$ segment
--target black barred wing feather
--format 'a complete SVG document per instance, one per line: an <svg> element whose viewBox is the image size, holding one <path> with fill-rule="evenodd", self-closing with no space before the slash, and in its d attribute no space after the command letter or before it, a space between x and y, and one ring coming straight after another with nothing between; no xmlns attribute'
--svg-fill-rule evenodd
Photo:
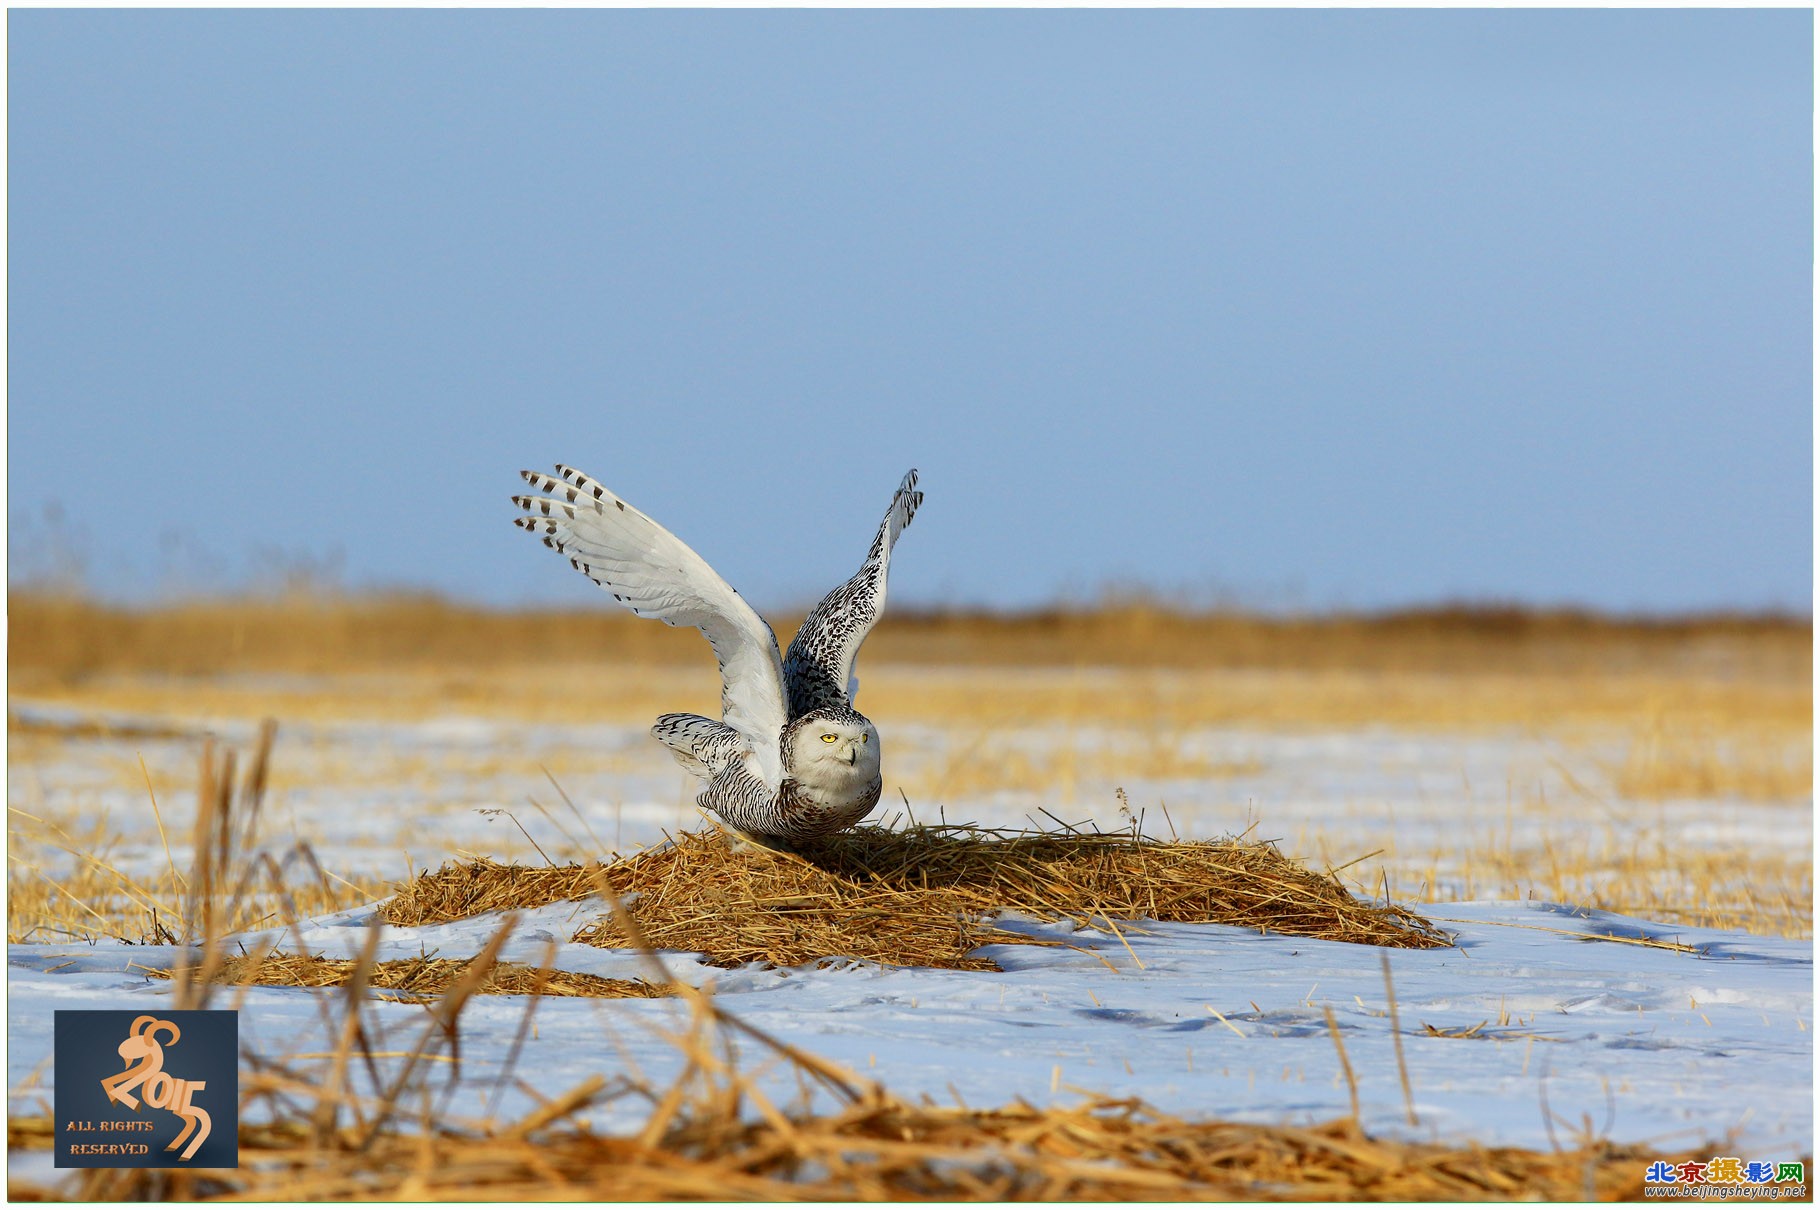
<svg viewBox="0 0 1820 1210"><path fill-rule="evenodd" d="M516 524L534 533L633 613L672 624L700 628L713 647L723 680L723 719L747 741L759 769L774 790L782 781L779 735L788 720L777 638L767 623L696 552L656 522L589 477L558 464L559 479L525 470L522 477L546 495L512 497L530 515L516 519Z"/></svg>
<svg viewBox="0 0 1820 1210"><path fill-rule="evenodd" d="M670 749L674 758L683 768L704 781L711 780L748 748L745 736L725 723L686 713L668 713L659 716L649 733Z"/></svg>
<svg viewBox="0 0 1820 1210"><path fill-rule="evenodd" d="M838 705L850 707L857 684L852 669L860 646L881 615L885 603L890 555L900 533L909 525L924 496L916 489L917 472L912 468L899 485L863 566L853 577L827 594L805 619L790 646L783 669L792 719L815 709Z"/></svg>

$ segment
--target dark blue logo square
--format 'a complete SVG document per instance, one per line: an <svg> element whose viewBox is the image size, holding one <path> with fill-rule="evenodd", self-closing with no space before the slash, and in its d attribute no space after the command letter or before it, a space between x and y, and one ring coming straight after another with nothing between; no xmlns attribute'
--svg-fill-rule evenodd
<svg viewBox="0 0 1820 1210"><path fill-rule="evenodd" d="M54 1161L56 1167L238 1167L238 1019L234 1010L168 1010L160 1012L57 1010L54 1022Z"/></svg>

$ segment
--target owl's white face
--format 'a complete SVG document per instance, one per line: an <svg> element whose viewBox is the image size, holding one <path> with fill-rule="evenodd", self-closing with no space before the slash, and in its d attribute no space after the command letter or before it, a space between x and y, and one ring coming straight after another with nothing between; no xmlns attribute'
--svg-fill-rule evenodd
<svg viewBox="0 0 1820 1210"><path fill-rule="evenodd" d="M865 721L810 720L795 736L793 775L801 782L828 788L868 784L878 776L880 768L880 746L875 728Z"/></svg>

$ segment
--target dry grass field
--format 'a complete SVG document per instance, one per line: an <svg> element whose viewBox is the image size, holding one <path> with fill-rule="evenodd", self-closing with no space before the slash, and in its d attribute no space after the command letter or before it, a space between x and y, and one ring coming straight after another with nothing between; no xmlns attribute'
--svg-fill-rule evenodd
<svg viewBox="0 0 1820 1210"><path fill-rule="evenodd" d="M1803 620L1743 617L1631 622L1580 614L1458 609L1295 620L1177 614L1153 606L1072 614L887 617L862 657L862 707L892 735L907 724L943 733L944 742L888 771L891 787L926 815L957 803L1022 793L1060 814L1129 781L1249 786L1272 771L1259 751L1197 742L1220 728L1275 735L1384 733L1526 736L1552 753L1555 797L1525 787L1518 769L1500 776L1493 812L1460 804L1461 825L1442 838L1387 829L1353 852L1316 826L1285 834L1281 818L1262 821L1295 848L1339 865L1377 850L1350 873L1363 885L1427 903L1450 897L1547 898L1673 921L1811 936L1811 876L1806 845L1686 844L1636 822L1650 804L1798 802L1812 795L1812 628ZM96 817L63 818L21 793L38 771L82 756L86 737L223 720L318 723L463 717L535 723L641 725L667 709L717 714L718 681L700 636L605 612L503 614L416 599L220 602L132 612L75 600L15 595L9 601L9 702L58 706L96 723L43 725L14 713L9 721L13 837L93 853L107 839ZM325 758L316 775L426 784L439 774L543 776L534 760L402 752L362 771ZM305 891L319 907L369 894L399 867L389 863L327 870ZM47 894L27 844L14 845L12 936L21 936ZM89 900L107 875L89 863L57 901ZM111 774L119 788L144 787L145 772L128 763ZM614 759L575 752L567 768L614 770ZM170 886L146 886L140 898L168 902ZM1551 819L1583 825L1551 840ZM773 620L786 644L798 618Z"/></svg>
<svg viewBox="0 0 1820 1210"><path fill-rule="evenodd" d="M1531 899L1599 908L1662 923L1811 938L1812 651L1806 620L1722 617L1667 622L1467 609L1293 620L1192 615L1137 606L1072 614L888 617L863 652L861 703L888 745L885 822L1125 826L1184 842L1263 837L1367 899L1400 903L1442 923L1458 899ZM17 593L9 599L9 941L198 942L377 901L450 859L518 861L559 900L604 852L602 802L644 813L645 836L690 817L686 788L640 747L598 746L602 728L636 729L667 709L717 713L718 682L700 637L601 612L502 614L413 599L215 602L135 612ZM1406 1144L1365 1137L1356 1120L1310 1129L1186 1121L1136 1105L1097 1103L1073 1111L913 1106L876 1087L851 1088L839 1114L804 1117L764 1104L709 1036L740 1024L703 996L680 1084L642 1090L654 1113L635 1147L588 1128L586 1110L627 1090L546 1088L546 1110L472 1134L407 1114L401 1088L377 1105L332 1089L284 1127L242 1133L264 1176L90 1177L82 1197L338 1197L358 1188L388 1196L1148 1198L1156 1197L1425 1198L1633 1196L1645 1149L1612 1147L1589 1134L1561 1152ZM502 961L491 951L476 958L367 961L253 954L174 976L199 1003L202 980L382 989L452 1021L474 994L696 996L656 971L636 985ZM270 769L196 768L207 731L253 732L265 718L280 720ZM346 811L360 826L323 830L321 804L374 797L396 806ZM296 1100L298 1082L276 1067L256 1073L249 1096ZM694 928L726 893L691 889L673 913ZM254 835L297 844L263 867L248 857ZM590 1176L606 1161L626 1176L610 1189ZM605 943L644 939L629 916ZM21 1119L12 1146L46 1145ZM576 734L533 750L514 736ZM658 912L672 874L643 889ZM771 873L749 893L781 903ZM815 1078L814 1055L779 1052ZM594 799L592 826L567 798ZM773 619L786 644L796 618Z"/></svg>

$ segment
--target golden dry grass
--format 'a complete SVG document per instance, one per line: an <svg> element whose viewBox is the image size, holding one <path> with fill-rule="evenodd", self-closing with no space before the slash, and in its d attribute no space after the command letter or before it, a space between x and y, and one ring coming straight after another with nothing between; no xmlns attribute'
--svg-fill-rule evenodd
<svg viewBox="0 0 1820 1210"><path fill-rule="evenodd" d="M378 913L389 924L412 926L447 922L492 912L530 909L554 903L584 899L598 890L596 867L579 865L532 867L511 865L480 857L471 861L446 863L436 872L425 871L394 889Z"/></svg>
<svg viewBox="0 0 1820 1210"><path fill-rule="evenodd" d="M638 931L658 948L704 953L715 965L738 966L755 960L783 966L840 958L955 969L998 969L970 952L987 943L1045 943L991 926L988 918L1002 910L1118 931L1117 920L1195 921L1377 945L1424 948L1448 944L1445 934L1404 908L1358 900L1332 878L1310 871L1262 842L1162 842L1119 833L1018 834L949 827L914 827L900 832L862 826L791 853L734 840L722 830L677 834L669 845L598 867L528 868L488 862L452 863L405 884L381 909L382 919L401 926L437 923L485 910L524 909L606 888L627 902ZM612 948L636 944L621 923L609 915L582 929L575 939Z"/></svg>
<svg viewBox="0 0 1820 1210"><path fill-rule="evenodd" d="M1010 616L890 614L868 640L863 670L867 711L877 718L950 724L988 735L1035 724L1098 728L1119 737L1105 761L1176 761L1183 776L1230 776L1243 768L1201 767L1173 743L1183 729L1206 726L1519 728L1543 732L1600 725L1675 736L1675 745L1623 775L1641 788L1691 766L1681 741L1713 750L1693 763L1699 784L1754 795L1802 784L1802 761L1778 755L1781 772L1765 780L1749 770L1757 756L1811 735L1812 626L1806 619L1726 616L1645 622L1562 612L1454 609L1282 619L1133 606ZM214 601L135 611L28 593L10 595L10 695L156 719L281 715L293 719L507 713L522 720L638 723L669 709L715 713L719 687L700 636L603 610L501 613L412 598ZM1095 753L1079 752L1060 778L1102 776ZM1037 766L1007 771L984 791L1048 772ZM798 618L775 619L786 641Z"/></svg>
<svg viewBox="0 0 1820 1210"><path fill-rule="evenodd" d="M1609 617L1573 611L1464 606L1290 618L1177 610L1155 604L1129 604L1012 614L891 612L867 642L872 662L938 665L1280 668L1523 673L1581 670L1805 679L1811 660L1811 621L1784 616L1714 615L1662 620ZM351 671L566 663L579 651L602 663L687 664L700 660L699 638L603 609L512 613L462 606L423 596L206 600L147 609L124 609L66 596L14 591L8 601L13 672L69 679L133 670L166 674ZM794 613L772 619L786 643L803 615Z"/></svg>
<svg viewBox="0 0 1820 1210"><path fill-rule="evenodd" d="M1607 771L1614 790L1622 797L1650 801L1727 798L1771 802L1795 800L1810 795L1813 787L1813 753L1811 735L1781 733L1767 728L1727 729L1722 734L1710 728L1668 728L1659 722L1631 738L1624 760L1609 765Z"/></svg>
<svg viewBox="0 0 1820 1210"><path fill-rule="evenodd" d="M242 1128L238 1170L96 1169L82 1185L84 1199L319 1201L353 1200L872 1201L1337 1201L1620 1200L1642 1196L1642 1175L1655 1154L1646 1149L1593 1142L1552 1151L1403 1142L1369 1138L1348 1120L1306 1127L1187 1121L1129 1101L1095 1101L1071 1108L1039 1110L1020 1105L988 1110L915 1106L876 1092L833 1114L742 1121L706 1106L679 1117L655 1141L602 1135L564 1121L527 1131L508 1126L481 1137L387 1133L366 1146L352 1130L320 1139L294 1124ZM49 1120L9 1118L9 1146L16 1150L49 1146ZM9 1196L34 1201L45 1192L12 1182ZM555 1102L572 1113L579 1097Z"/></svg>
<svg viewBox="0 0 1820 1210"><path fill-rule="evenodd" d="M184 936L186 903L195 892L187 877L173 864L153 873L135 875L122 870L113 856L123 837L103 820L83 824L31 814L17 807L9 808L7 938L10 943L39 943L106 938L137 944L168 944ZM287 919L340 911L374 901L385 893L387 884L333 874L316 863L306 846L299 846L284 863L300 875L277 889L263 881L248 887L227 909L226 926L236 933L271 927Z"/></svg>
<svg viewBox="0 0 1820 1210"><path fill-rule="evenodd" d="M1590 842L1513 844L1476 826L1445 835L1446 851L1410 851L1394 833L1331 856L1340 862L1377 847L1388 883L1407 902L1456 897L1544 898L1681 923L1811 937L1812 874L1803 849L1736 843L1676 847L1653 842L1661 830L1610 810L1609 799L1797 802L1811 794L1811 692L1800 644L1783 629L1684 633L1652 662L1594 673L1579 664L1517 673L1458 669L1406 673L1349 669L928 668L865 662L865 709L885 722L894 782L922 806L1008 790L1025 792L1059 811L1091 785L1135 775L1216 783L1270 773L1255 759L1210 759L1191 742L1198 727L1516 729L1581 754L1580 816L1613 819ZM718 686L703 643L688 634L686 664L463 667L454 673L412 666L370 675L331 675L304 685L117 672L45 684L40 699L156 719L255 718L275 708L316 719L431 716L452 711L525 720L643 723L665 709L717 710ZM173 873L129 881L105 868L120 837L90 821L53 813L27 796L11 812L9 937L16 940L90 935L149 940L182 888ZM449 751L404 753L356 770L326 747L312 753L312 777L395 784L451 777L516 775L528 786L545 783L534 759ZM82 724L22 725L16 718L9 734L20 785L31 786L31 770L94 757ZM383 894L383 882L339 868L296 887L300 914L347 908ZM906 763L888 728L918 719L954 739L920 764ZM616 773L625 755L573 751L552 758L553 769ZM276 918L281 905L257 894L245 906L247 928ZM129 759L112 774L128 790L143 779ZM1017 741L1036 730L1060 739L1026 752ZM1736 647L1758 650L1728 663L1713 655ZM1377 866L1353 870L1377 892ZM1294 851L1327 855L1317 836ZM376 855L375 867L396 869L394 851ZM1490 669L1509 659L1493 649L1481 661ZM1792 657L1767 672L1768 653ZM1562 833L1584 834L1581 817Z"/></svg>
<svg viewBox="0 0 1820 1210"><path fill-rule="evenodd" d="M1121 758L1147 756L1191 727L1519 729L1543 734L1617 728L1640 734L1665 725L1676 733L1722 737L1741 732L1779 743L1812 735L1811 684L1792 680L1754 681L1647 673L1563 672L1517 676L1463 669L1441 673L1303 669L1003 668L888 664L872 659L869 644L862 670L864 709L875 719L965 728L976 735L1040 726L1112 730L1122 739ZM275 713L298 722L356 718L505 717L522 722L647 724L657 714L675 710L717 715L720 689L710 652L698 639L697 659L672 665L611 663L574 658L560 665L404 667L381 674L327 671L291 681L257 674L177 675L132 669L72 681L14 669L13 700L94 712L97 720L78 729L129 737L105 712L133 716L129 729L157 719L174 734L200 735L204 718L249 719ZM67 743L77 729L31 722L14 715L9 728L17 737Z"/></svg>
<svg viewBox="0 0 1820 1210"><path fill-rule="evenodd" d="M671 988L640 979L617 979L501 961L488 966L475 994L539 995L556 997L649 998L672 994ZM242 954L226 958L212 977L219 984L322 988L348 986L362 965L351 959L330 959L312 955L276 952L261 954ZM366 987L406 994L378 998L425 1002L445 993L472 969L473 959L446 959L428 956L373 962L364 972ZM171 971L145 968L152 977L173 978Z"/></svg>
<svg viewBox="0 0 1820 1210"><path fill-rule="evenodd" d="M1427 855L1391 852L1384 859L1384 886L1394 897L1445 917L1442 905L1453 900L1492 899L1536 900L1571 905L1665 923L1795 938L1813 937L1813 867L1808 851L1802 847L1676 844L1664 839L1662 829L1633 825L1580 833L1571 844L1543 841L1513 845L1488 838ZM1457 888L1442 894L1436 889L1445 879Z"/></svg>
<svg viewBox="0 0 1820 1210"><path fill-rule="evenodd" d="M1138 776L1215 783L1270 773L1254 758L1210 758L1191 741L1198 728L1402 728L1518 732L1594 752L1587 793L1647 802L1687 798L1787 804L1810 796L1812 781L1811 625L1805 618L1721 616L1654 621L1558 612L1456 608L1276 620L1127 603L1102 608L1008 616L890 614L867 643L864 708L888 725L922 723L962 738L930 765L897 764L896 781L921 805L1017 790L1067 805L1088 787ZM701 638L602 609L501 614L423 598L228 600L131 611L37 593L9 595L13 696L93 712L96 722L65 727L9 718L14 761L23 768L81 755L82 729L119 738L147 729L195 734L198 720L281 714L303 720L467 714L531 721L643 723L664 710L717 711L719 686ZM1547 894L1646 912L1659 892L1663 911L1692 922L1725 920L1804 936L1812 886L1777 866L1750 878L1751 862L1782 854L1714 851L1666 856L1701 877L1677 882L1639 865L1621 879L1623 893L1600 896L1611 853L1572 869L1573 854L1547 861L1548 879L1522 875L1538 855L1476 843L1454 855L1483 894ZM400 757L364 777L468 774L458 752ZM41 898L95 928L95 916L35 887L44 863L8 871L27 905ZM1422 856L1405 854L1390 875L1406 888L1421 886ZM1018 739L1036 729L1063 736L1064 742L1028 752ZM588 767L612 768L610 757L576 754ZM1767 912L1754 903L1755 886L1769 887ZM775 619L786 639L796 617ZM108 724L107 710L135 720Z"/></svg>

